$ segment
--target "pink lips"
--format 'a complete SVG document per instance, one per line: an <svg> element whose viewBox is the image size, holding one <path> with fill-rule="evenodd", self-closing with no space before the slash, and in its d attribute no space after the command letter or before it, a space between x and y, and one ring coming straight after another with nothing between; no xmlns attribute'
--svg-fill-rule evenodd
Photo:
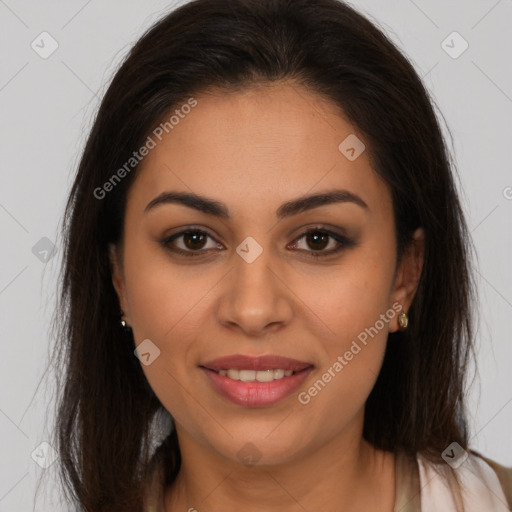
<svg viewBox="0 0 512 512"><path fill-rule="evenodd" d="M313 369L313 364L279 356L268 356L252 357L240 355L233 355L202 363L200 367L214 387L221 395L238 405L253 407L262 407L271 405L281 400L292 393L298 388ZM293 375L269 382L245 382L234 380L226 376L219 375L218 371L227 369L250 370L261 370L276 369L291 370L295 372Z"/></svg>

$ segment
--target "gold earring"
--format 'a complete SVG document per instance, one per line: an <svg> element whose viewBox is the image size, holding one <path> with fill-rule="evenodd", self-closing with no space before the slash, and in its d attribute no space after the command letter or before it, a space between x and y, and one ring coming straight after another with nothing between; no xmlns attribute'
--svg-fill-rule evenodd
<svg viewBox="0 0 512 512"><path fill-rule="evenodd" d="M408 325L408 315L404 312L403 311L399 314L398 319L398 321L399 325L402 330L406 329Z"/></svg>
<svg viewBox="0 0 512 512"><path fill-rule="evenodd" d="M122 318L124 314L125 313L121 310L120 314L121 318L120 323L121 327L126 331L130 330L131 327L128 325L126 321Z"/></svg>

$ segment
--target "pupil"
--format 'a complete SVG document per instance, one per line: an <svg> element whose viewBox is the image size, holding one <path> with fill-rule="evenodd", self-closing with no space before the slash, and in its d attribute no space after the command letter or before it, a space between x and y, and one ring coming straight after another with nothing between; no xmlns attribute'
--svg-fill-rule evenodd
<svg viewBox="0 0 512 512"><path fill-rule="evenodd" d="M322 241L324 242L328 239L327 235L323 234L313 233L315 234L309 234L308 237L308 243L312 240L313 240L313 244L312 242L313 248L315 248L320 249L325 247L325 243L323 244L322 245ZM314 247L314 245L319 243L319 239L323 239L324 240L320 240L321 247Z"/></svg>
<svg viewBox="0 0 512 512"><path fill-rule="evenodd" d="M201 238L205 238L203 234L199 233L192 232L185 235L185 244L189 249L193 249L202 248L194 245L195 244L199 243ZM194 240L190 242L189 243L190 239Z"/></svg>

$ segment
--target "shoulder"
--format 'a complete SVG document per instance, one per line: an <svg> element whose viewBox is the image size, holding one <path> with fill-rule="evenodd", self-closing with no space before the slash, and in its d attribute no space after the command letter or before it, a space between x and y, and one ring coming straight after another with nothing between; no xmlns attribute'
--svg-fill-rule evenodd
<svg viewBox="0 0 512 512"><path fill-rule="evenodd" d="M508 500L509 509L512 510L512 467L506 467L499 463L491 459L486 457L478 452L474 450L469 451L479 460L483 461L483 463L490 467L496 475L498 479L503 492Z"/></svg>
<svg viewBox="0 0 512 512"><path fill-rule="evenodd" d="M420 479L422 511L429 512L442 502L451 508L447 509L455 512L457 502L452 475L456 477L461 486L461 494L465 512L478 512L485 510L496 512L507 512L512 510L512 468L508 468L488 458L473 450L469 450L454 459L453 463L434 464L421 455L417 456L418 467ZM451 473L449 466L454 469Z"/></svg>

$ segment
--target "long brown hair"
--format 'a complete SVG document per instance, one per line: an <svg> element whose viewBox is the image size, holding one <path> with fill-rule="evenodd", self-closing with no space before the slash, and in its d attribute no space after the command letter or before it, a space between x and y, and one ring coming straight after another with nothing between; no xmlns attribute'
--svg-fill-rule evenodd
<svg viewBox="0 0 512 512"><path fill-rule="evenodd" d="M179 471L181 459L174 429L153 455L151 425L155 413L163 408L147 381L134 352L133 336L119 327L119 303L113 286L107 244L119 242L122 232L127 192L138 170L136 165L102 198L97 192L145 141L164 116L192 96L211 89L238 90L259 82L292 81L331 100L367 139L374 169L385 181L392 192L397 238L398 265L415 229L420 226L426 231L424 265L416 295L409 312L410 324L408 330L390 334L382 370L366 404L363 437L379 449L422 454L431 461L442 462L441 453L454 440L467 450L468 432L464 398L468 365L473 354L472 302L476 299L470 261L472 247L455 182L455 166L448 150L434 108L435 104L410 62L380 29L344 2L333 0L194 0L165 15L140 38L117 71L103 99L88 138L70 192L63 223L64 249L57 320L60 329L54 359L58 374L58 402L54 442L60 455L62 486L77 509L93 512L120 510L142 511L143 484L156 458L165 462L165 484L170 485Z"/></svg>

